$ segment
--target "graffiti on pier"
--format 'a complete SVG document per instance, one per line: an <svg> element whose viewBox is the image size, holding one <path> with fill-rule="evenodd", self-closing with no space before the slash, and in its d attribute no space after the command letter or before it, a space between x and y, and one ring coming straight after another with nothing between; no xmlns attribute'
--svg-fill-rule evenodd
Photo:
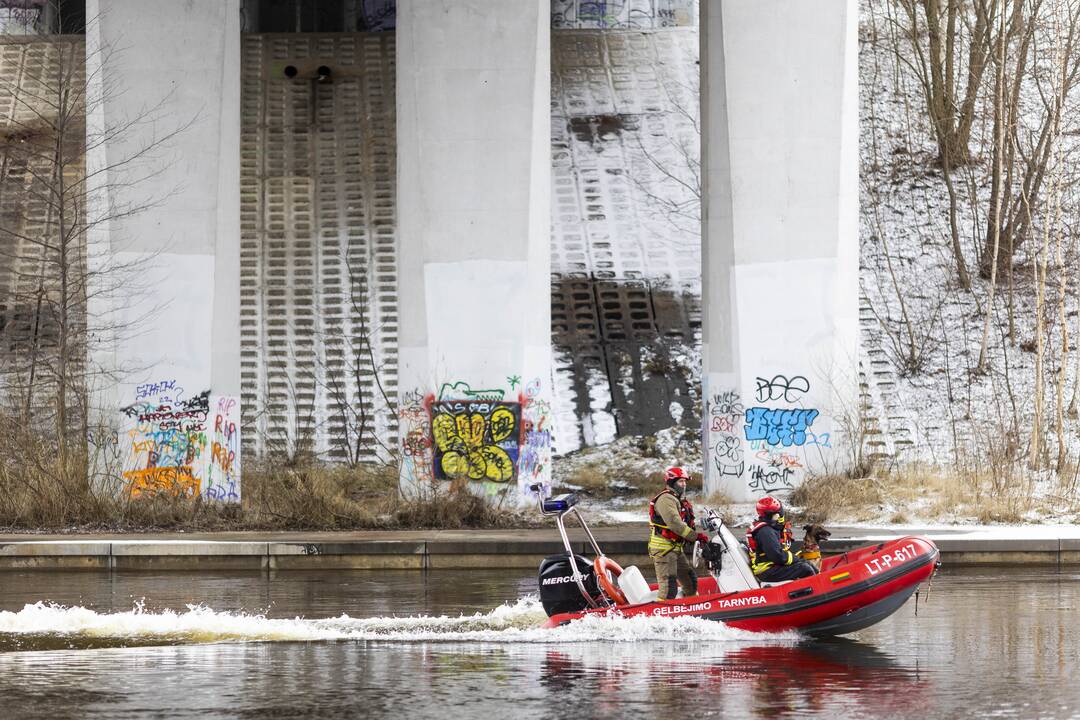
<svg viewBox="0 0 1080 720"><path fill-rule="evenodd" d="M433 444L432 440L430 406L434 400L434 395L426 395L418 389L402 393L398 411L399 429L402 446L402 457L401 476L403 481L416 484L431 481L433 477Z"/></svg>
<svg viewBox="0 0 1080 720"><path fill-rule="evenodd" d="M774 446L767 445L763 440L750 441L750 448L754 453L754 461L768 468L781 468L800 469L804 468L801 458L796 454L777 450Z"/></svg>
<svg viewBox="0 0 1080 720"><path fill-rule="evenodd" d="M748 490L750 495L794 489L812 468L816 456L806 448L831 449L829 419L822 420L821 411L811 406L811 382L805 374L775 372L754 374L752 386L747 382L743 394L731 389L735 376L722 374L710 375L709 382L719 391L709 393L704 427L709 477L718 479L721 486L741 495ZM756 401L752 407L743 408L740 397L751 397Z"/></svg>
<svg viewBox="0 0 1080 720"><path fill-rule="evenodd" d="M793 489L793 482L796 470L789 468L765 467L754 465L750 467L748 488L755 492L767 493Z"/></svg>
<svg viewBox="0 0 1080 720"><path fill-rule="evenodd" d="M819 414L818 410L755 407L746 410L745 438L750 441L765 440L769 445L800 446L807 443L807 431Z"/></svg>
<svg viewBox="0 0 1080 720"><path fill-rule="evenodd" d="M210 449L203 486L203 494L207 499L234 501L240 500L240 456L239 401L236 397L224 396L217 398L213 411L213 420L211 434L209 439Z"/></svg>
<svg viewBox="0 0 1080 720"><path fill-rule="evenodd" d="M708 440L713 462L719 477L723 478L727 476L739 477L743 474L745 465L742 441L738 433L738 427L743 421L743 405L737 392L733 390L726 390L712 394L708 403L709 418L708 425Z"/></svg>
<svg viewBox="0 0 1080 720"><path fill-rule="evenodd" d="M140 401L146 401L152 398L158 402L165 403L179 403L185 392L183 387L177 385L177 381L172 379L142 384L136 386L136 404Z"/></svg>
<svg viewBox="0 0 1080 720"><path fill-rule="evenodd" d="M473 400L478 400L501 401L506 393L502 389L496 389L473 390L469 384L465 382L459 381L452 383L443 383L440 389L437 400L442 401L447 400L457 397Z"/></svg>
<svg viewBox="0 0 1080 720"><path fill-rule="evenodd" d="M208 389L191 395L176 380L167 379L135 386L135 401L120 410L122 427L121 442L126 441L126 453L122 452L124 491L131 497L163 494L179 497L203 496L207 499L238 501L240 497L240 471L239 400L228 396L213 397Z"/></svg>
<svg viewBox="0 0 1080 720"><path fill-rule="evenodd" d="M775 401L781 401L787 403L797 403L809 389L809 381L803 376L793 376L789 378L783 375L776 375L770 380L759 377L756 378L756 398L759 403L767 403Z"/></svg>
<svg viewBox="0 0 1080 720"><path fill-rule="evenodd" d="M126 490L131 497L158 493L192 497L199 494L200 488L194 469L197 463L203 462L207 443L206 426L209 409L209 389L187 398L184 389L171 379L137 386L135 403L121 409L121 413L134 427L127 432L131 443L123 477L128 483Z"/></svg>
<svg viewBox="0 0 1080 720"><path fill-rule="evenodd" d="M521 397L522 413L523 437L518 464L518 478L523 493L530 485L538 483L545 485L550 477L550 470L552 447L552 422L550 402L542 396L542 381L537 377L526 384L524 393Z"/></svg>
<svg viewBox="0 0 1080 720"><path fill-rule="evenodd" d="M748 487L753 493L781 492L795 488L806 475L808 456L805 449L812 446L831 447L828 432L815 433L813 426L820 416L818 409L804 407L811 385L805 375L774 374L770 377L758 376L755 380L755 398L760 405L746 410L743 432L752 453L751 464L749 468Z"/></svg>
<svg viewBox="0 0 1080 720"><path fill-rule="evenodd" d="M193 476L191 465L175 466L153 467L124 472L124 478L129 482L128 491L131 497L161 494L179 497L194 497L199 495L199 481Z"/></svg>
<svg viewBox="0 0 1080 720"><path fill-rule="evenodd" d="M419 389L401 394L398 414L401 443L401 481L413 485L440 481L464 481L483 484L472 489L492 495L507 491L508 485L516 481L519 491L525 493L531 484L549 482L553 441L553 413L543 380L536 378L525 381L518 375L506 375L506 381L511 390L518 389L517 402L503 399L508 393L502 389L473 390L471 385L462 381L443 383L437 393L427 393Z"/></svg>
<svg viewBox="0 0 1080 720"><path fill-rule="evenodd" d="M431 428L433 444L433 469L436 478L449 480L464 479L505 483L515 479L521 436L521 404L512 402L469 400L440 400L431 403Z"/></svg>

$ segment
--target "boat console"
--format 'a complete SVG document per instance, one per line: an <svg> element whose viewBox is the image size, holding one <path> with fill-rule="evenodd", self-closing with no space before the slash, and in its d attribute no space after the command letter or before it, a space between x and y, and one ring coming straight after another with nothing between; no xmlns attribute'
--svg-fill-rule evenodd
<svg viewBox="0 0 1080 720"><path fill-rule="evenodd" d="M571 508L577 503L577 496L572 493L568 493L541 500L541 513L545 515L558 515Z"/></svg>
<svg viewBox="0 0 1080 720"><path fill-rule="evenodd" d="M701 508L700 519L701 526L712 538L707 549L695 544L692 563L699 568L703 560L709 571L716 579L720 592L732 592L758 588L759 582L753 573L745 550L734 534L724 523L721 515L712 508Z"/></svg>

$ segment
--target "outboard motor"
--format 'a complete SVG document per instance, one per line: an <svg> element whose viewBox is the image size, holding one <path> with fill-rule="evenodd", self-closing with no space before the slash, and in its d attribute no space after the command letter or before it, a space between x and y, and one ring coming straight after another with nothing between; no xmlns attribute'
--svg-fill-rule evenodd
<svg viewBox="0 0 1080 720"><path fill-rule="evenodd" d="M541 562L538 577L540 600L548 616L587 609L590 606L580 590L576 580L580 579L590 597L599 598L600 592L591 561L580 555L574 555L579 574L575 575L574 569L567 554L560 554L547 557Z"/></svg>
<svg viewBox="0 0 1080 720"><path fill-rule="evenodd" d="M590 545L598 558L603 554L594 536L576 508L577 498L573 493L544 498L542 485L531 485L530 490L536 494L541 515L554 517L566 553L545 557L540 566L538 576L540 600L549 617L558 614L594 608L607 607L611 605L601 590L591 561L575 552L568 537L563 517L571 514L575 516L588 537Z"/></svg>

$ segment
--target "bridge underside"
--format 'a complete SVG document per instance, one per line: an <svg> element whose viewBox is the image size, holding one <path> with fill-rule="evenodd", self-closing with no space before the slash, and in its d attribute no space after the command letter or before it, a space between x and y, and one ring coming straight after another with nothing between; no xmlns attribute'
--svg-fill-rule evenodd
<svg viewBox="0 0 1080 720"><path fill-rule="evenodd" d="M250 411L245 446L253 451L310 448L331 460L376 459L397 445L396 418L385 400L397 394L397 255L394 34L244 34L242 49L242 157L241 318L243 406ZM688 193L663 173L686 173L687 156L697 158L697 29L673 28L651 33L568 29L552 32L552 330L555 364L556 449L562 453L622 436L648 434L680 422L696 429L700 354L700 235L693 201L678 217L663 212ZM303 76L324 63L335 69L332 83L295 82L283 73L290 64Z"/></svg>
<svg viewBox="0 0 1080 720"><path fill-rule="evenodd" d="M182 162L162 167L160 207L87 228L86 241L101 253L147 262L148 303L86 295L87 317L131 320L142 307L164 306L166 314L138 340L105 331L93 356L116 382L93 390L92 405L131 447L109 450L123 458L149 443L120 411L138 401L158 407L204 399L234 413L240 395L246 450L358 463L400 455L419 478L472 480L505 488L550 479L550 454L679 425L703 431L706 484L736 497L791 488L810 467L825 468L838 457L838 412L854 388L857 322L857 134L854 2L830 0L831 13L799 3L702 5L700 33L691 0L655 0L597 16L595 3L397 0L392 24L384 3L342 3L343 18L394 32L240 33L240 0L204 1L206 13L190 13L168 0L108 0L110 12L87 33L87 78L107 76L127 90L87 114L87 128L116 121L154 101L163 77L179 89L164 102L171 117L201 120L171 140ZM88 207L107 207L124 181L100 170L155 132L150 124L87 146ZM5 39L0 74L16 88L44 57ZM5 154L3 212L48 227L42 208L5 192L23 176ZM12 249L31 263L0 268L0 281L29 297L34 252ZM26 302L3 307L8 344L27 343ZM124 55L96 52L107 41L126 42Z"/></svg>

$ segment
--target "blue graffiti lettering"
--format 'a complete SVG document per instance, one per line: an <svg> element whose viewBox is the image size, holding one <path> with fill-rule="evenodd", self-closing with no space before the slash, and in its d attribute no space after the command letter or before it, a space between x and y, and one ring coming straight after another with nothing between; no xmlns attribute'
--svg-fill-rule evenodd
<svg viewBox="0 0 1080 720"><path fill-rule="evenodd" d="M746 424L744 428L746 439L750 441L765 440L769 445L800 446L806 444L806 432L819 414L819 410L791 409L771 409L764 407L755 407L746 410Z"/></svg>

